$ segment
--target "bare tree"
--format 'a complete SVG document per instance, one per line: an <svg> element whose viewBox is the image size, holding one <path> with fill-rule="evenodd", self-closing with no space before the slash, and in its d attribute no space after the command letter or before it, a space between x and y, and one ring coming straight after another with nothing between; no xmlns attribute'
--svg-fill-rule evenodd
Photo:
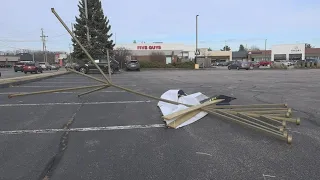
<svg viewBox="0 0 320 180"><path fill-rule="evenodd" d="M152 52L150 55L150 60L154 62L165 63L166 61L166 57L164 53L162 52Z"/></svg>
<svg viewBox="0 0 320 180"><path fill-rule="evenodd" d="M315 46L310 45L312 44L306 43L305 46L307 48L314 48Z"/></svg>
<svg viewBox="0 0 320 180"><path fill-rule="evenodd" d="M250 49L254 51L259 51L260 49L258 46L254 45L252 45Z"/></svg>
<svg viewBox="0 0 320 180"><path fill-rule="evenodd" d="M120 63L120 68L122 68L123 67L125 62L127 58L127 57L132 55L132 52L124 47L119 47L115 49L114 52L115 59Z"/></svg>

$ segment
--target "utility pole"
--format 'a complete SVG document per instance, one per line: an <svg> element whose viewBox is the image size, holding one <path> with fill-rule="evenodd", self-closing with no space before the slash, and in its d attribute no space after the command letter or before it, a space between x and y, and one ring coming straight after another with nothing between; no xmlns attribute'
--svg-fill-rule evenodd
<svg viewBox="0 0 320 180"><path fill-rule="evenodd" d="M69 52L71 55L71 44L69 42Z"/></svg>
<svg viewBox="0 0 320 180"><path fill-rule="evenodd" d="M71 56L72 47L70 43L69 44L69 62L72 62L72 54Z"/></svg>
<svg viewBox="0 0 320 180"><path fill-rule="evenodd" d="M87 35L88 46L90 43L90 37L88 23L88 7L87 3L88 5L87 0L84 0L85 9L86 21Z"/></svg>
<svg viewBox="0 0 320 180"><path fill-rule="evenodd" d="M201 54L199 53L198 48L198 16L200 15L196 15L196 45L195 60L195 65L197 62L197 56Z"/></svg>
<svg viewBox="0 0 320 180"><path fill-rule="evenodd" d="M46 45L46 38L49 36L45 36L44 33L43 28L41 28L41 36L40 37L42 38L43 46L44 60L44 62L47 62L47 58Z"/></svg>
<svg viewBox="0 0 320 180"><path fill-rule="evenodd" d="M264 51L265 60L266 62L266 49L267 43L267 39L265 39L265 53Z"/></svg>

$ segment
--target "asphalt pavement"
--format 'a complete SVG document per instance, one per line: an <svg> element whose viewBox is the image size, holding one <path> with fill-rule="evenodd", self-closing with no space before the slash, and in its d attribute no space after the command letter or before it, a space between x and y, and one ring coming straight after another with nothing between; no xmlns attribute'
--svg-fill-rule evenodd
<svg viewBox="0 0 320 180"><path fill-rule="evenodd" d="M28 76L32 75L31 73L23 74L25 73L18 71L19 72L15 72L13 68L0 68L1 75L0 79L6 78L10 78L24 76ZM53 72L57 70L50 70L52 71L48 70L50 71L43 71L43 73Z"/></svg>
<svg viewBox="0 0 320 180"><path fill-rule="evenodd" d="M320 163L320 122L318 118L320 111L320 85L319 70L292 70L288 71L274 70L231 71L225 70L182 70L178 71L156 71L124 72L112 76L113 83L142 92L158 96L170 89L181 89L188 93L201 92L208 96L222 94L237 97L233 104L286 103L294 109L294 115L302 118L301 126L290 124L290 130L293 136L293 142L290 146L284 141L225 120L209 115L194 123L179 129L168 129L164 127L157 101L131 94L115 88L109 88L78 98L76 94L86 91L56 93L19 97L8 99L7 94L46 90L57 88L83 86L97 83L79 75L70 74L13 87L0 89L0 156L0 180L25 179L77 180L82 179L180 179L184 180L203 179L291 179L318 179L320 175L319 167ZM69 128L70 132L62 131ZM95 77L102 77L95 73Z"/></svg>

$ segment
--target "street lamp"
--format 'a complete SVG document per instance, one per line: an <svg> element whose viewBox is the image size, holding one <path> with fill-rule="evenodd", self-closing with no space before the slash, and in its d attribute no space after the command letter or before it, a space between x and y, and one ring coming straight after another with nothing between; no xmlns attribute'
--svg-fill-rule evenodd
<svg viewBox="0 0 320 180"><path fill-rule="evenodd" d="M197 56L201 54L199 53L198 48L198 16L200 15L196 15L196 44L195 59L195 65L197 62Z"/></svg>

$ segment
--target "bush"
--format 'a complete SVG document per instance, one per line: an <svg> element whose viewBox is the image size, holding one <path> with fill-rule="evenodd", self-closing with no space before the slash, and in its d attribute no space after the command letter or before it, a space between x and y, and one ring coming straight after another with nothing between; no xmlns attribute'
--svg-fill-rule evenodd
<svg viewBox="0 0 320 180"><path fill-rule="evenodd" d="M143 68L165 68L166 64L158 62L153 62L141 61L140 63L140 67Z"/></svg>
<svg viewBox="0 0 320 180"><path fill-rule="evenodd" d="M195 67L195 63L191 61L187 62L176 62L172 63L172 67L173 66L176 68L184 68L193 69Z"/></svg>
<svg viewBox="0 0 320 180"><path fill-rule="evenodd" d="M285 65L279 62L275 62L271 64L270 67L270 68L275 69L287 69L289 68Z"/></svg>
<svg viewBox="0 0 320 180"><path fill-rule="evenodd" d="M184 68L193 69L194 67L194 62L179 62L167 64L153 61L141 61L140 63L140 67L143 68Z"/></svg>

